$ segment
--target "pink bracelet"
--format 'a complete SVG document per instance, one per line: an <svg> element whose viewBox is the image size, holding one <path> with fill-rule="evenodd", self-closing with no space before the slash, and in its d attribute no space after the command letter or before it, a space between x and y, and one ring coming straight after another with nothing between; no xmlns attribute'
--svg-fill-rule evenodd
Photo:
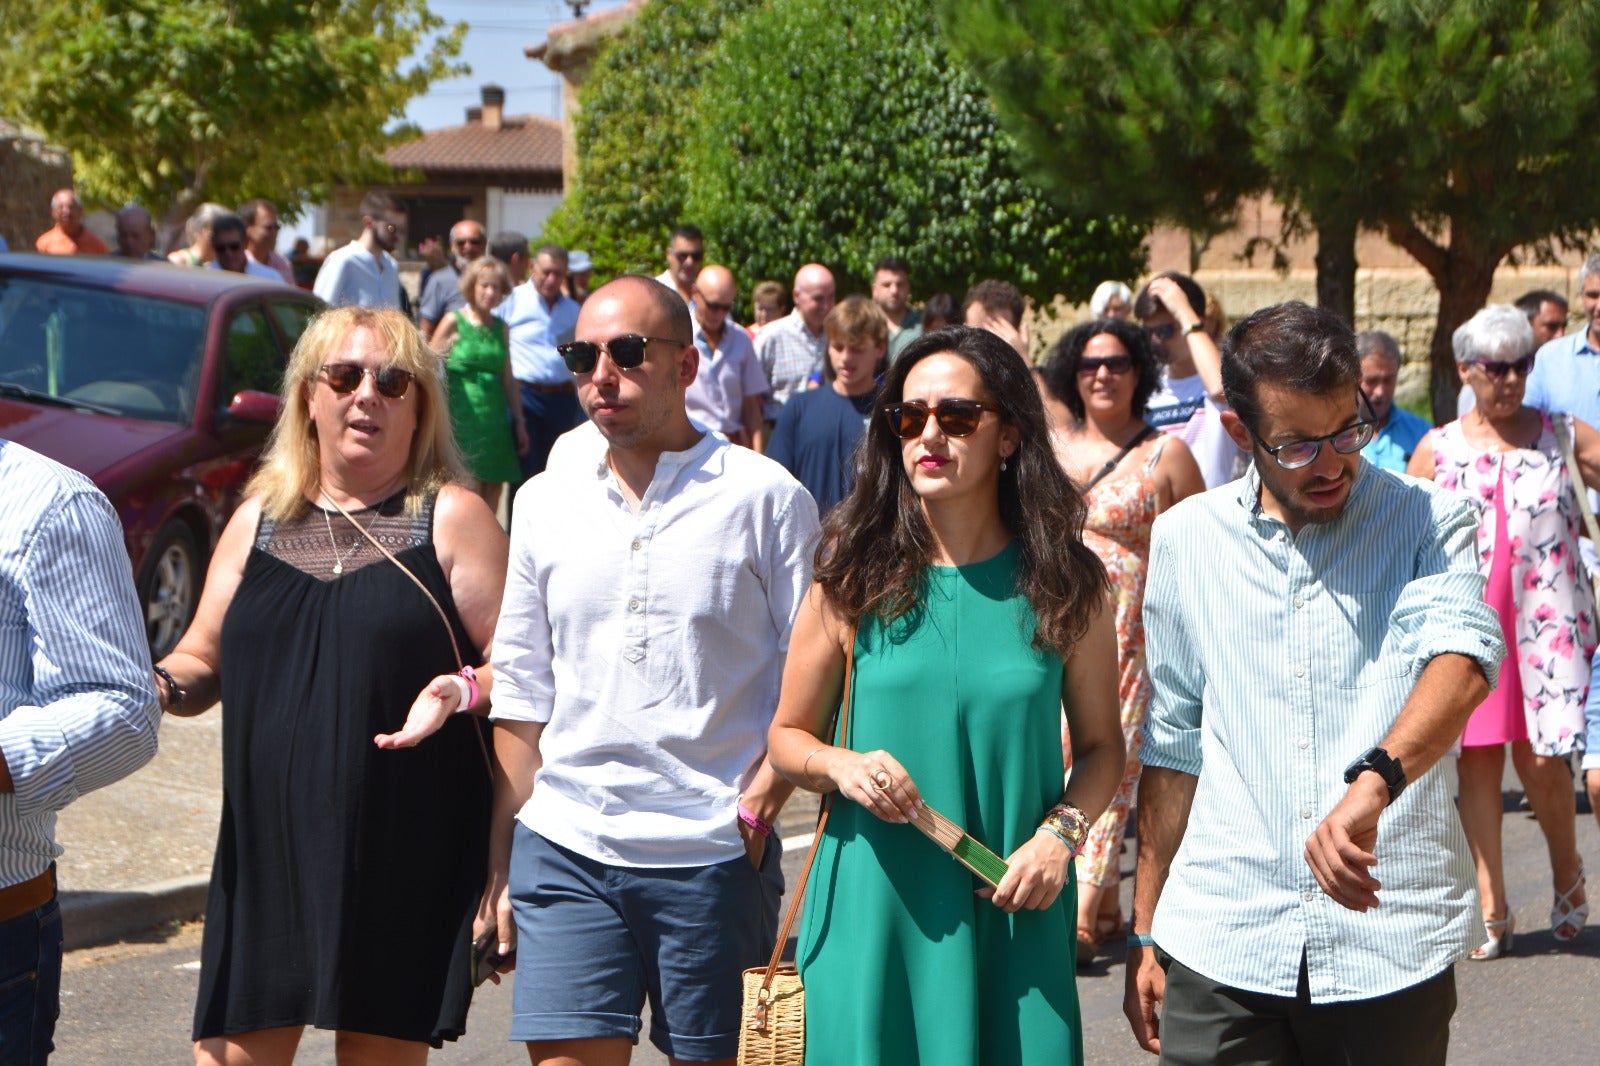
<svg viewBox="0 0 1600 1066"><path fill-rule="evenodd" d="M455 675L465 680L468 691L468 699L466 703L458 707L456 713L470 712L477 704L480 692L479 686L474 669L471 665L465 665Z"/></svg>
<svg viewBox="0 0 1600 1066"><path fill-rule="evenodd" d="M772 826L740 803L737 809L739 820L765 837L770 837L772 833Z"/></svg>

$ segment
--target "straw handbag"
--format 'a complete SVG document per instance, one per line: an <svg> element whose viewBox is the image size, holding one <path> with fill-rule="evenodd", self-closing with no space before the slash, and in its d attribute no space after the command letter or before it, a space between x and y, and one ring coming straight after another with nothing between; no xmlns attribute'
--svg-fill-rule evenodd
<svg viewBox="0 0 1600 1066"><path fill-rule="evenodd" d="M744 970L738 1066L803 1066L805 1047L805 999L803 986L795 964L782 965L782 954L799 911L808 878L821 843L835 793L824 797L813 841L792 895L768 965ZM854 666L854 637L851 633L840 717L839 738L847 737Z"/></svg>

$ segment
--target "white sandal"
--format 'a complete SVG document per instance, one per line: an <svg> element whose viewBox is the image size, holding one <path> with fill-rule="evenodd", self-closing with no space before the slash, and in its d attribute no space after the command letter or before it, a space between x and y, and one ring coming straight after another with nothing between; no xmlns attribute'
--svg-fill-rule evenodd
<svg viewBox="0 0 1600 1066"><path fill-rule="evenodd" d="M1506 916L1498 920L1484 919L1484 925L1488 939L1486 943L1470 952L1468 958L1473 961L1487 961L1502 957L1511 951L1514 941L1514 917L1508 908Z"/></svg>
<svg viewBox="0 0 1600 1066"><path fill-rule="evenodd" d="M1564 893L1558 893L1551 911L1551 923L1552 935L1557 942L1564 943L1574 941L1583 930L1590 912L1590 905L1587 901L1572 907L1571 896L1585 888L1586 881L1581 863L1579 875L1572 887ZM1569 927L1574 931L1569 935L1563 936L1561 931L1564 927Z"/></svg>

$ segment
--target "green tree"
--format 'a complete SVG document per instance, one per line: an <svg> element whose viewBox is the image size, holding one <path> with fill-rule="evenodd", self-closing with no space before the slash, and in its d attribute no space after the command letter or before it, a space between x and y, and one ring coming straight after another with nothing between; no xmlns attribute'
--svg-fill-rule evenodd
<svg viewBox="0 0 1600 1066"><path fill-rule="evenodd" d="M724 33L744 11L763 0L678 0L643 6L621 34L603 45L587 76L573 123L579 162L574 182L545 227L545 238L588 250L601 277L630 272L657 273L663 264L668 232L687 219L684 210L689 185L682 150L704 66Z"/></svg>
<svg viewBox="0 0 1600 1066"><path fill-rule="evenodd" d="M204 200L233 204L254 196L268 196L287 214L327 197L334 181L357 183L389 176L381 152L415 130L386 128L435 80L465 69L452 64L466 26L449 29L419 0L83 0L75 4L5 5L6 27L0 38L0 112L18 116L73 152L78 185L85 199L111 204L138 199L170 229Z"/></svg>
<svg viewBox="0 0 1600 1066"><path fill-rule="evenodd" d="M1434 410L1452 411L1456 383L1449 337L1486 300L1496 266L1517 253L1548 261L1558 250L1584 248L1600 217L1583 183L1588 132L1600 118L1600 79L1591 60L1600 41L1600 0L1193 0L1021 0L941 0L948 30L993 94L1003 119L1075 205L1192 225L1197 196L1209 196L1221 220L1238 194L1268 189L1289 208L1288 227L1318 234L1319 301L1350 317L1353 307L1356 232L1363 226L1380 228L1428 270L1441 296L1431 350Z"/></svg>
<svg viewBox="0 0 1600 1066"><path fill-rule="evenodd" d="M706 65L686 154L691 179L685 206L743 277L785 277L807 259L830 265L845 291L867 287L875 259L892 252L909 259L915 290L961 293L977 277L1006 277L1040 302L1059 294L1082 300L1104 277L1134 277L1143 268L1142 231L1114 218L1067 214L1021 171L1016 144L1002 131L981 84L950 56L932 10L918 0L885 0L869 5L843 5L827 0L774 0L731 25Z"/></svg>

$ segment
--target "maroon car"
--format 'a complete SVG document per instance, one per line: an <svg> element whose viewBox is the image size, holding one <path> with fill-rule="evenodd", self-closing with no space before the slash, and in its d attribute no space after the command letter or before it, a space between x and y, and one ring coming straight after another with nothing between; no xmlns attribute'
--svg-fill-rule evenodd
<svg viewBox="0 0 1600 1066"><path fill-rule="evenodd" d="M322 303L302 290L236 274L112 258L0 254L0 435L85 473L105 492L120 514L153 654L159 658L173 648L194 614L208 559L253 467L277 413L278 393L288 353Z"/></svg>

